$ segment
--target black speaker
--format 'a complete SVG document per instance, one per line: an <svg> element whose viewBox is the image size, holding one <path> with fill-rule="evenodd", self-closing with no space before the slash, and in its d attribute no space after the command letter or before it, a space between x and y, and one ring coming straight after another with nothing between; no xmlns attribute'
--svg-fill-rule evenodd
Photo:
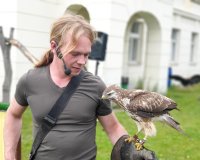
<svg viewBox="0 0 200 160"><path fill-rule="evenodd" d="M108 35L106 33L102 32L97 32L97 38L93 45L92 44L91 53L89 55L89 59L103 61L105 60L106 50Z"/></svg>

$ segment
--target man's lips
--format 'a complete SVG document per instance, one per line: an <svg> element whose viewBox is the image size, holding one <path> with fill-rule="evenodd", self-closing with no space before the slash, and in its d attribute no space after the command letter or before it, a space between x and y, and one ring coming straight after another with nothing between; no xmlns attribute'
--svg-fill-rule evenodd
<svg viewBox="0 0 200 160"><path fill-rule="evenodd" d="M80 71L81 69L81 67L72 67L71 69L76 71Z"/></svg>
<svg viewBox="0 0 200 160"><path fill-rule="evenodd" d="M77 69L81 69L81 67L73 67L71 68Z"/></svg>

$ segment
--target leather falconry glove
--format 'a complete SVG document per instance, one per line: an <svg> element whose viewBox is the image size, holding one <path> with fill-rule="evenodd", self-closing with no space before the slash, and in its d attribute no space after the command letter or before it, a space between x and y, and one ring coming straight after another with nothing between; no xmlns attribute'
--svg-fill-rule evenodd
<svg viewBox="0 0 200 160"><path fill-rule="evenodd" d="M133 144L134 143L129 143L125 141L129 136L127 135L121 136L114 146L112 150L111 156L111 160L157 160L156 156L154 152L145 148L139 151L136 150Z"/></svg>

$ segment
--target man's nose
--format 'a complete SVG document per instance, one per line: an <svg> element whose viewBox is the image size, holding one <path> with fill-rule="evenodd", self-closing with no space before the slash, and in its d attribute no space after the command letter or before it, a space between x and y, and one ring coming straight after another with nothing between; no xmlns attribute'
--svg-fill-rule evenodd
<svg viewBox="0 0 200 160"><path fill-rule="evenodd" d="M78 58L78 59L77 63L81 64L85 64L87 60L87 57L83 56L85 55L80 55Z"/></svg>

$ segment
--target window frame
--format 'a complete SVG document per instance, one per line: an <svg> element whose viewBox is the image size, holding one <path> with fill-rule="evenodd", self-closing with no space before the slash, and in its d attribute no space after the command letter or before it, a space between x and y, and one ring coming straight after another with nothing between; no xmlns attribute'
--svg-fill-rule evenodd
<svg viewBox="0 0 200 160"><path fill-rule="evenodd" d="M196 32L192 32L191 34L191 38L190 53L190 57L189 62L193 64L197 62L197 58L196 60L198 49L198 44L199 34Z"/></svg>
<svg viewBox="0 0 200 160"><path fill-rule="evenodd" d="M140 64L141 62L142 48L143 34L144 24L143 20L138 20L136 21L135 21L131 24L129 32L128 43L128 63L131 64ZM138 25L138 30L139 31L135 32L133 30L134 25ZM135 46L137 47L134 47Z"/></svg>
<svg viewBox="0 0 200 160"><path fill-rule="evenodd" d="M171 32L171 46L170 61L173 65L174 64L178 62L179 51L180 39L180 30L175 28L173 28Z"/></svg>

